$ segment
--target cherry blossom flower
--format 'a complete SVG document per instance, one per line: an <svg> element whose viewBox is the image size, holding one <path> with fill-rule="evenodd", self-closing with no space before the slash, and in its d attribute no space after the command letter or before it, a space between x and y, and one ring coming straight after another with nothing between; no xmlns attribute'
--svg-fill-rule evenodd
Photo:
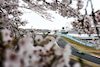
<svg viewBox="0 0 100 67"><path fill-rule="evenodd" d="M36 35L35 40L37 44L39 44L43 41L43 37L40 35Z"/></svg>
<svg viewBox="0 0 100 67"><path fill-rule="evenodd" d="M34 50L33 43L33 39L30 37L23 37L25 38L21 38L18 43L19 47L20 47L19 54L25 54L23 53L25 52L27 56L28 52L29 54L32 53L33 48ZM22 56L23 56L24 55L22 55Z"/></svg>
<svg viewBox="0 0 100 67"><path fill-rule="evenodd" d="M62 0L62 4L66 4L65 5L70 3L70 0Z"/></svg>
<svg viewBox="0 0 100 67"><path fill-rule="evenodd" d="M53 43L47 43L49 44L45 44L44 47L46 50L50 51L51 47L52 49Z"/></svg>
<svg viewBox="0 0 100 67"><path fill-rule="evenodd" d="M57 45L55 46L54 47L55 51L55 55L60 56L62 55L62 52L64 50Z"/></svg>
<svg viewBox="0 0 100 67"><path fill-rule="evenodd" d="M13 51L9 49L7 49L6 52L6 59L4 63L4 67L20 67L20 57L18 53L16 53Z"/></svg>
<svg viewBox="0 0 100 67"><path fill-rule="evenodd" d="M71 48L69 44L66 44L65 47L63 54L63 56L65 63L66 66L70 67L69 63L70 59L71 51L72 53Z"/></svg>
<svg viewBox="0 0 100 67"><path fill-rule="evenodd" d="M76 63L72 66L75 67L81 67L81 64L80 63Z"/></svg>
<svg viewBox="0 0 100 67"><path fill-rule="evenodd" d="M3 38L4 43L5 42L9 42L8 41L13 39L10 37L11 31L6 29L2 29L4 30L1 30Z"/></svg>
<svg viewBox="0 0 100 67"><path fill-rule="evenodd" d="M49 42L54 43L55 42L55 38L54 37L50 37L49 40Z"/></svg>
<svg viewBox="0 0 100 67"><path fill-rule="evenodd" d="M82 0L78 0L77 4L78 8L78 9L82 9L84 5L83 6L83 1Z"/></svg>
<svg viewBox="0 0 100 67"><path fill-rule="evenodd" d="M18 4L19 0L0 0L0 7L1 5L0 12L0 21L2 22L1 26L8 27L10 28L13 33L16 33L15 37L16 36L19 40L18 39L18 44L16 43L19 49L18 48L18 53L15 52L15 50L11 50L5 49L6 51L6 61L4 62L4 66L7 67L19 67L21 66L26 67L30 66L31 67L42 67L51 64L54 64L50 66L54 66L57 65L57 67L63 67L65 65L69 67L70 67L69 62L70 61L69 57L71 54L70 44L69 46L68 44L63 48L59 47L59 45L55 44L54 44L60 37L59 35L58 37L59 31L55 31L55 40L54 37L47 38L49 39L49 43L42 46L40 46L43 41L46 41L46 37L44 40L43 37L41 35L37 35L33 33L28 33L30 32L25 33L26 36L22 38L20 37L19 36L18 32L22 33L17 29L20 25L24 25L27 23L20 20L22 19L18 17L24 14L19 10L18 9L19 5ZM93 21L93 17L88 16L85 16L84 21L84 25L82 28L82 23L79 21L83 19L83 15L80 19L79 17L82 15L78 14L81 12L79 10L83 8L83 1L81 0L77 0L78 3L75 5L77 5L77 9L74 9L71 5L71 4L73 0L62 0L61 2L57 0L52 0L50 3L49 0L21 0L24 1L27 6L23 6L23 4L21 7L27 8L31 10L36 12L37 13L41 16L45 18L50 20L52 18L51 14L50 14L45 11L50 10L57 11L61 16L66 17L75 17L79 19L79 20L72 23L75 30L78 31L79 34L86 33L90 34L94 32L92 28L91 30L91 24ZM7 42L13 39L10 36L10 31L9 31L6 29L1 31L2 33L4 43L5 42ZM99 18L100 12L98 11L95 18L97 23L100 21L100 16ZM53 63L51 61L55 56L58 57L62 57L58 60L54 60L56 61ZM35 42L37 43L37 46L34 46L34 39L31 38L35 38ZM99 45L96 45L97 49L100 47ZM76 64L75 67L78 67ZM13 49L12 46L11 49ZM14 43L13 45L15 45Z"/></svg>

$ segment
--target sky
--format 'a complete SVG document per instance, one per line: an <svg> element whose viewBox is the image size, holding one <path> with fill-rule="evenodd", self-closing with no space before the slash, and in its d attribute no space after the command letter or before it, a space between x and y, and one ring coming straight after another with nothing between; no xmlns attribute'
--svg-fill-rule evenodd
<svg viewBox="0 0 100 67"><path fill-rule="evenodd" d="M73 19L72 18L68 19L63 17L58 14L54 13L56 12L50 11L53 17L54 15L55 19L53 19L53 22L50 21L43 18L34 12L32 12L29 10L27 10L23 9L24 13L24 15L22 17L23 20L27 20L28 22L29 23L25 26L21 26L20 28L28 29L26 28L30 29L28 28L39 29L48 29L52 30L57 29L61 30L63 26L64 28L66 25L67 29L72 28L71 24L69 23L73 21ZM99 9L100 5L100 0L92 0L93 2L94 9L95 11ZM88 13L92 12L91 11L90 4L87 9ZM84 15L84 7L81 11Z"/></svg>

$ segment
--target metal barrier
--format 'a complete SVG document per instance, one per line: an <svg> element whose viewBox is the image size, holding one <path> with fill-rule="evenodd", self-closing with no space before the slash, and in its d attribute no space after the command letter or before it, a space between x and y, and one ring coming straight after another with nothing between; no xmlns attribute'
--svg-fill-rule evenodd
<svg viewBox="0 0 100 67"><path fill-rule="evenodd" d="M83 45L84 45L91 47L95 47L91 44L88 44L78 40L74 38L72 38L74 37L66 34L60 34L60 35L70 39Z"/></svg>

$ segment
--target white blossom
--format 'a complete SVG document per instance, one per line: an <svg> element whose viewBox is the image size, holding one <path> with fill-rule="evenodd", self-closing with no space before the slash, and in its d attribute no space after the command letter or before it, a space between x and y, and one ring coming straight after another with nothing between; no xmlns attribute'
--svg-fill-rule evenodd
<svg viewBox="0 0 100 67"><path fill-rule="evenodd" d="M50 37L49 39L51 43L54 43L55 42L55 38L54 37Z"/></svg>
<svg viewBox="0 0 100 67"><path fill-rule="evenodd" d="M75 67L81 67L81 64L80 63L76 63L72 66Z"/></svg>
<svg viewBox="0 0 100 67"><path fill-rule="evenodd" d="M62 0L62 4L66 4L65 5L70 3L70 0Z"/></svg>
<svg viewBox="0 0 100 67"><path fill-rule="evenodd" d="M53 44L52 41L51 43L45 44L44 47L46 50L50 51L51 47L52 49Z"/></svg>
<svg viewBox="0 0 100 67"><path fill-rule="evenodd" d="M11 31L7 29L2 29L4 30L1 30L3 38L3 41L6 42L13 39L10 37Z"/></svg>
<svg viewBox="0 0 100 67"><path fill-rule="evenodd" d="M13 51L9 49L7 50L6 51L6 59L4 63L4 67L20 67L20 55L17 53L16 53Z"/></svg>
<svg viewBox="0 0 100 67"><path fill-rule="evenodd" d="M30 37L23 37L25 38L21 38L18 43L19 47L20 47L19 54L24 54L22 53L26 52L26 55L32 53L32 51L34 48L33 43L33 39Z"/></svg>
<svg viewBox="0 0 100 67"><path fill-rule="evenodd" d="M55 54L58 56L60 56L64 53L62 53L63 49L57 45L54 46L55 52Z"/></svg>
<svg viewBox="0 0 100 67"><path fill-rule="evenodd" d="M35 39L36 43L40 44L43 40L43 37L40 35L36 35Z"/></svg>

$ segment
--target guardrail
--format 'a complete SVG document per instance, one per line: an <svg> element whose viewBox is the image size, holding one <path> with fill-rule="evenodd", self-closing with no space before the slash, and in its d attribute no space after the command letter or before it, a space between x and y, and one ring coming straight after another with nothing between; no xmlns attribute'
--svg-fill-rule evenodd
<svg viewBox="0 0 100 67"><path fill-rule="evenodd" d="M70 39L83 45L89 46L90 47L94 47L92 44L88 44L78 40L74 38L72 38L74 37L66 34L58 34L60 35Z"/></svg>

